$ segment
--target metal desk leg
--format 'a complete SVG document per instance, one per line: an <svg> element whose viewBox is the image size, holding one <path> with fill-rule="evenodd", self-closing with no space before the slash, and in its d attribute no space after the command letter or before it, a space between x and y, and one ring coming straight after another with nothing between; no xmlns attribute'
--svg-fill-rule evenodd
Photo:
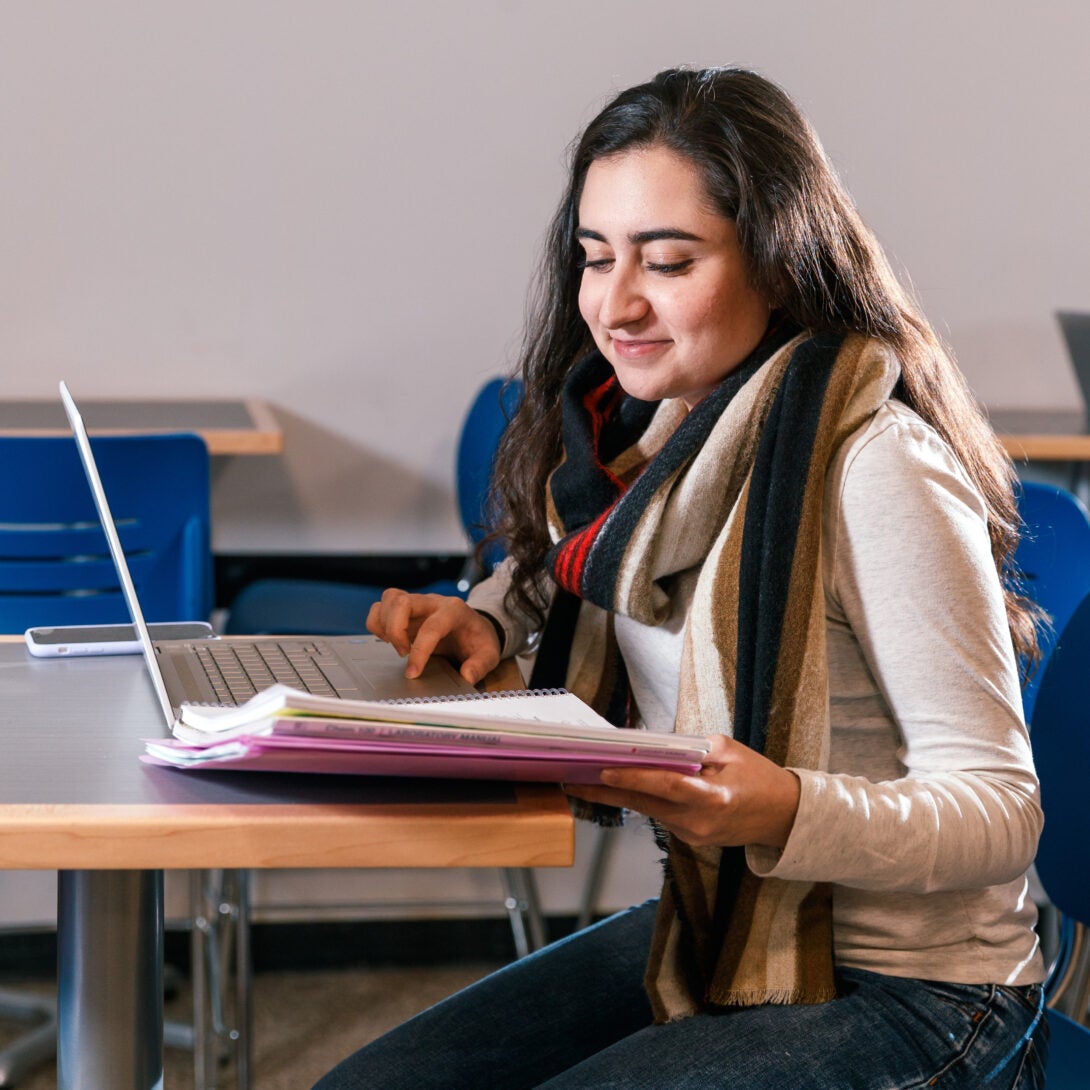
<svg viewBox="0 0 1090 1090"><path fill-rule="evenodd" d="M532 868L500 868L505 894L505 906L508 912L516 948L516 954L520 958L546 945L545 929L538 896L535 876Z"/></svg>
<svg viewBox="0 0 1090 1090"><path fill-rule="evenodd" d="M250 901L250 872L246 870L212 869L191 872L192 956L194 1004L194 1085L200 1090L214 1090L219 1084L220 1068L232 1055L235 1061L235 1090L250 1090L252 1035L250 940L249 933Z"/></svg>
<svg viewBox="0 0 1090 1090"><path fill-rule="evenodd" d="M161 871L61 871L58 877L58 1089L68 1090L163 1090L162 956L163 952L163 875Z"/></svg>
<svg viewBox="0 0 1090 1090"><path fill-rule="evenodd" d="M576 930L580 930L588 926L594 921L598 911L598 903L608 867L616 844L619 828L610 826L600 826L596 832L597 838L584 889L576 924Z"/></svg>
<svg viewBox="0 0 1090 1090"><path fill-rule="evenodd" d="M252 994L252 971L250 925L251 905L251 871L239 869L236 873L238 913L236 924L235 950L236 992L236 1052L237 1074L236 1083L238 1090L250 1090L252 1067L253 1029Z"/></svg>

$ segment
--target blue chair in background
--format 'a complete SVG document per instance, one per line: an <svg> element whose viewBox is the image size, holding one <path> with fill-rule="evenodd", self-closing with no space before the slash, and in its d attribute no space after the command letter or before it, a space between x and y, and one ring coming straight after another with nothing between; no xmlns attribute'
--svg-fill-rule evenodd
<svg viewBox="0 0 1090 1090"><path fill-rule="evenodd" d="M11 438L0 439L0 632L21 633L30 626L129 623L129 617L74 441L68 438ZM209 532L209 461L206 447L197 435L97 437L92 444L141 604L148 621L207 620L212 606L212 574Z"/></svg>
<svg viewBox="0 0 1090 1090"><path fill-rule="evenodd" d="M17 634L32 626L85 625L131 622L74 441L66 437L0 437L0 633ZM207 620L212 607L212 572L209 506L209 458L204 442L193 434L103 437L92 440L97 463L147 621ZM4 990L0 995L0 1009L10 1016L38 1020L38 1024L0 1050L0 1086L12 1086L25 1072L54 1055L56 1039L55 1003L48 998ZM165 1029L170 1042L184 1047L194 1044L194 1031L171 1023ZM197 1040L208 1030L198 1021Z"/></svg>
<svg viewBox="0 0 1090 1090"><path fill-rule="evenodd" d="M521 383L497 378L488 381L477 393L462 425L457 449L456 490L460 518L472 551L458 580L443 580L413 589L420 592L465 596L473 584L503 558L502 548L497 545L488 546L480 566L474 552L488 532L489 518L487 506L494 457L505 427L517 408L522 392ZM362 633L370 607L379 600L385 587L296 579L266 579L253 582L240 593L231 606L225 628L227 634L277 634L348 635Z"/></svg>
<svg viewBox="0 0 1090 1090"><path fill-rule="evenodd" d="M1078 603L1057 638L1040 682L1029 736L1040 781L1045 823L1036 859L1037 874L1050 900L1061 915L1060 950L1048 984L1048 1015L1052 1036L1047 1073L1049 1090L1081 1090L1090 1084L1090 1030L1086 1027L1090 988L1090 869L1087 865L1086 846L1090 841L1090 809L1087 805L1087 783L1090 778L1090 702L1086 683L1090 672L1090 594Z"/></svg>
<svg viewBox="0 0 1090 1090"><path fill-rule="evenodd" d="M1022 691L1026 722L1032 722L1037 691L1049 656L1058 636L1084 595L1090 592L1090 515L1083 504L1070 492L1049 484L1023 481L1018 498L1019 512L1025 526L1014 560L1022 575L1024 593L1044 609L1051 619L1051 626L1039 635L1043 659Z"/></svg>

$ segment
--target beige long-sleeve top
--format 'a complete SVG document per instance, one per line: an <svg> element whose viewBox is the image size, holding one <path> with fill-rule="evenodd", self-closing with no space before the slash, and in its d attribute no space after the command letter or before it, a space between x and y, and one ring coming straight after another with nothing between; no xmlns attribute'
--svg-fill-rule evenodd
<svg viewBox="0 0 1090 1090"><path fill-rule="evenodd" d="M747 864L759 875L834 882L834 939L836 963L897 975L971 983L1026 984L1044 976L1025 873L1034 856L1042 818L1001 590L991 557L983 502L947 445L905 405L891 400L842 447L828 473L822 525L831 721L829 771L795 770L802 782L799 812L784 850L749 846ZM683 631L696 573L686 573L671 590L672 614L655 629L619 616L615 627L641 717L648 730L672 730ZM507 575L503 569L472 593L470 603L498 618L507 633L505 651L512 653L532 642L533 634L502 607ZM729 724L707 724L709 734L729 732Z"/></svg>

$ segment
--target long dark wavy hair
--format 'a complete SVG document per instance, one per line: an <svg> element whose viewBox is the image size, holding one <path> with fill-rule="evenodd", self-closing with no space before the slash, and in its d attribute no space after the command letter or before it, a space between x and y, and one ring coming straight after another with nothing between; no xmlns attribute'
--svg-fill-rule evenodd
<svg viewBox="0 0 1090 1090"><path fill-rule="evenodd" d="M548 233L532 294L520 361L524 398L500 446L494 483L494 509L500 513L498 531L515 563L509 606L541 616L540 597L535 593L550 543L546 518L546 479L560 457L560 391L571 365L594 346L578 308L581 250L576 239L580 198L589 167L597 160L632 149L662 146L696 165L714 207L735 225L751 283L767 302L806 330L864 334L889 344L902 364L899 395L948 442L986 502L992 555L1004 585L1008 620L1016 652L1027 664L1037 660L1036 608L1018 593L1012 565L1020 523L1014 498L1014 469L948 352L894 274L877 240L863 223L807 120L781 88L754 72L739 68L681 69L663 71L650 82L622 91L593 119L571 148L569 181Z"/></svg>

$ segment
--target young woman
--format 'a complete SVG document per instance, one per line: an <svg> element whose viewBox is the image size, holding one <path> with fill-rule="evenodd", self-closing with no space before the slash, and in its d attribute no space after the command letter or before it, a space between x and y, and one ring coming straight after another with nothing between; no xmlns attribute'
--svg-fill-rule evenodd
<svg viewBox="0 0 1090 1090"><path fill-rule="evenodd" d="M1004 582L1017 534L1011 468L950 359L905 293L835 177L810 126L780 89L748 70L673 70L618 95L589 126L574 149L569 187L553 224L521 369L526 394L500 453L497 490L509 560L465 602L388 590L367 626L407 656L410 676L435 652L454 658L475 682L505 655L536 649L534 684L567 684L619 725L713 736L712 756L698 777L650 770L609 770L601 786L569 788L579 808L606 821L627 808L654 818L667 854L663 895L507 967L348 1058L318 1085L324 1090L370 1087L730 1088L1039 1088L1047 1046L1034 909L1024 881L1042 824L1015 666L1035 653L1032 609Z"/></svg>

